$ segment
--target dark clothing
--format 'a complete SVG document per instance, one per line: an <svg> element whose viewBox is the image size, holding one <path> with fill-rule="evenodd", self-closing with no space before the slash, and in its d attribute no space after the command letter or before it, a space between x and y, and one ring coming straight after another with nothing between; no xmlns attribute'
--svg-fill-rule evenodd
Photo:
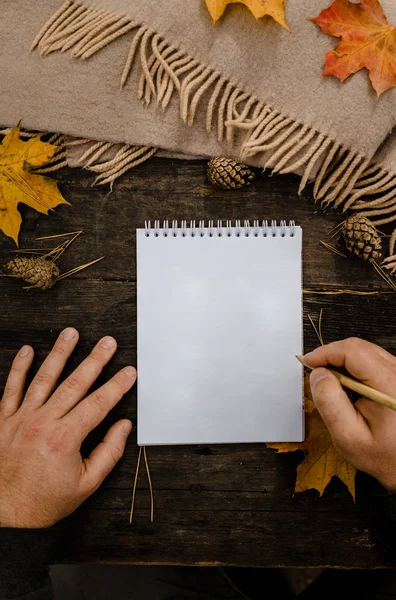
<svg viewBox="0 0 396 600"><path fill-rule="evenodd" d="M62 527L56 526L48 529L22 529L0 528L0 600L18 599L25 600L51 600L53 595L51 581L49 575L49 565L53 562Z"/></svg>
<svg viewBox="0 0 396 600"><path fill-rule="evenodd" d="M49 565L54 562L55 555L62 529L61 524L49 529L22 529L0 528L0 600L52 600L53 594L49 571ZM396 538L396 494L376 496L376 509L383 514L383 522L382 526L390 542L394 547ZM231 598L248 597L236 585ZM309 593L305 593L308 598L313 597ZM177 597L184 598L185 594ZM312 594L314 591L314 586L312 586Z"/></svg>

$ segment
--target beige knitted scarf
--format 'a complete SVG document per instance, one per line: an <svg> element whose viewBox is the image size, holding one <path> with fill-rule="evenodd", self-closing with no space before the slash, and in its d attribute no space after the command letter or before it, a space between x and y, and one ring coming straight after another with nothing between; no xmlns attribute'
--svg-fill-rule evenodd
<svg viewBox="0 0 396 600"><path fill-rule="evenodd" d="M256 22L245 7L236 4L228 7L225 17L213 27L203 0L91 0L84 2L45 0L32 5L25 0L2 1L1 44L2 91L0 97L0 122L9 127L22 118L26 128L61 132L79 139L64 139L70 161L89 167L99 175L99 181L109 183L130 167L148 158L159 148L174 152L207 156L224 155L280 173L296 172L301 175L300 192L310 180L314 180L314 197L324 205L359 211L379 226L396 220L396 140L391 133L396 119L396 89L390 90L377 99L364 69L341 84L336 78L321 76L325 53L337 44L309 20L329 4L329 0L288 0L286 7L291 34L267 17ZM394 0L381 0L389 22L396 23L396 6ZM394 254L395 234L391 237L390 254ZM66 155L61 153L60 164Z"/></svg>

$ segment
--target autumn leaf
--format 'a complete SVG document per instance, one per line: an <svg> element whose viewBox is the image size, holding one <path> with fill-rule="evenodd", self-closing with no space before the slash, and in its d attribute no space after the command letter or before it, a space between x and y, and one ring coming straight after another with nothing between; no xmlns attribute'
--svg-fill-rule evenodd
<svg viewBox="0 0 396 600"><path fill-rule="evenodd" d="M344 482L352 496L355 500L355 481L356 469L346 462L336 450L332 442L330 435L313 402L310 388L308 374L304 380L304 387L306 422L306 440L301 443L275 443L267 444L267 447L275 449L280 453L304 450L305 457L298 467L295 488L295 492L302 492L313 488L319 491L321 497L332 477L336 476Z"/></svg>
<svg viewBox="0 0 396 600"><path fill-rule="evenodd" d="M267 15L273 18L278 23L287 30L291 31L285 21L285 10L284 5L287 0L205 0L207 8L213 20L213 25L217 22L223 14L228 4L237 3L242 3L250 10L256 19L260 19L262 17Z"/></svg>
<svg viewBox="0 0 396 600"><path fill-rule="evenodd" d="M326 34L342 38L336 48L325 55L326 60L323 75L333 75L342 81L363 68L368 68L370 80L378 96L396 85L396 27L388 22L379 0L361 0L359 4L345 0L335 0L331 6L321 12L319 16L311 20Z"/></svg>
<svg viewBox="0 0 396 600"><path fill-rule="evenodd" d="M30 172L30 168L41 166L48 162L58 149L58 147L41 141L40 136L32 138L25 142L19 138L20 129L18 125L6 135L0 145L0 229L18 245L18 237L22 219L16 205L21 202L44 214L48 214L49 210L60 204L69 204L62 196L57 187L56 181L46 177Z"/></svg>

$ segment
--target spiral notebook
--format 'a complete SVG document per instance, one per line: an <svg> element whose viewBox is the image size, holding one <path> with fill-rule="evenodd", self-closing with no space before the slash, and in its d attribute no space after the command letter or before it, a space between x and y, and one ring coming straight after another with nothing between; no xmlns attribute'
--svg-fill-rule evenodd
<svg viewBox="0 0 396 600"><path fill-rule="evenodd" d="M301 307L302 275L301 253L302 247L302 230L292 222L221 222L161 223L157 221L137 231L138 375L138 445L171 444L197 444L302 441L304 436L302 369L294 355L302 353L302 311Z"/></svg>

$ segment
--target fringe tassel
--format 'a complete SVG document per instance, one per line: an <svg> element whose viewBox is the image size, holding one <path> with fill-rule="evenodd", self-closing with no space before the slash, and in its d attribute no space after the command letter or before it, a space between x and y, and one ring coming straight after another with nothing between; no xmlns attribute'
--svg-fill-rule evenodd
<svg viewBox="0 0 396 600"><path fill-rule="evenodd" d="M320 134L316 142L311 149L311 156L306 157L309 161L304 171L299 188L298 192L299 196L305 188L307 184L311 174L312 170L319 159L324 152L330 144L331 140L327 139L324 134ZM280 173L285 173L286 171L284 170Z"/></svg>
<svg viewBox="0 0 396 600"><path fill-rule="evenodd" d="M373 166L362 173L361 178L355 183L354 189L359 189L360 187L364 187L380 179L384 171L376 165Z"/></svg>
<svg viewBox="0 0 396 600"><path fill-rule="evenodd" d="M59 133L49 134L48 132L44 132L28 130L20 130L19 135L21 139L27 138L27 139L35 137L40 135L45 142L55 145L62 146L64 145L64 141L63 134ZM13 128L10 127L6 128L0 129L0 135L4 136L11 132Z"/></svg>
<svg viewBox="0 0 396 600"><path fill-rule="evenodd" d="M20 130L20 139L28 139L40 135L43 141L59 147L50 160L46 163L44 167L31 168L31 173L36 174L44 174L56 171L64 167L68 166L66 152L64 146L64 136L60 133L52 133L27 130ZM0 135L7 135L11 130L11 128L0 129Z"/></svg>
<svg viewBox="0 0 396 600"><path fill-rule="evenodd" d="M389 247L389 253L390 255L394 255L394 251L396 240L396 229L395 229L392 234L390 238Z"/></svg>
<svg viewBox="0 0 396 600"><path fill-rule="evenodd" d="M129 170L151 158L157 150L157 148L142 146L138 146L136 147L131 147L131 152L126 155L123 159L117 161L117 164L106 170L101 172L99 176L94 181L93 185L104 185L109 183L111 190L115 180ZM94 171L96 167L89 167L89 169Z"/></svg>
<svg viewBox="0 0 396 600"><path fill-rule="evenodd" d="M208 134L215 130L219 142L226 141L229 148L240 147L240 161L257 155L265 168L271 168L274 173L288 173L294 171L303 171L299 192L303 191L315 171L314 198L323 205L341 208L344 212L349 209L358 210L372 217L380 217L375 224L396 221L396 208L389 203L395 196L396 174L382 169L357 152L341 145L338 141L308 125L304 124L281 113L227 79L219 72L201 63L182 50L171 45L157 33L127 16L93 8L72 0L67 0L42 28L31 46L42 55L58 52L70 51L73 57L85 60L122 36L134 31L120 79L121 88L126 87L133 67L141 68L137 94L145 104L155 101L164 110L174 96L178 96L181 119L190 126L194 124L198 109L203 104L206 109L205 126ZM108 148L103 142L88 148L79 161L87 167L99 173L95 184L112 183L121 174L154 154L157 149L146 147L124 147L110 162L99 164L99 159ZM368 204L359 199L374 195L374 201Z"/></svg>
<svg viewBox="0 0 396 600"><path fill-rule="evenodd" d="M35 168L31 169L31 172L35 174L44 174L56 171L64 167L68 166L67 157L65 149L55 153L53 157L46 163L45 167Z"/></svg>
<svg viewBox="0 0 396 600"><path fill-rule="evenodd" d="M110 184L111 190L115 180L132 168L144 162L153 156L158 148L137 145L133 146L126 144L123 145L117 150L112 158L106 161L101 160L105 153L121 146L115 143L102 141L96 142L86 139L66 139L64 147L81 146L87 145L87 149L83 152L77 161L77 165L99 174L94 181L93 185L101 185Z"/></svg>
<svg viewBox="0 0 396 600"><path fill-rule="evenodd" d="M390 237L389 246L389 252L390 256L383 261L382 266L385 269L390 270L393 276L396 272L396 255L394 254L396 241L396 229L395 229Z"/></svg>
<svg viewBox="0 0 396 600"><path fill-rule="evenodd" d="M64 138L63 134L59 133L50 134L37 131L21 130L19 137L28 139L40 135L48 143L59 146L59 149L44 167L32 168L31 172L35 174L44 174L51 173L68 166L67 151L68 147L88 146L78 159L76 165L83 167L99 174L92 185L101 185L110 184L111 189L116 179L129 170L152 157L158 149L147 146L133 146L125 144L115 154L113 158L105 162L100 162L101 157L108 151L119 146L119 144L100 141L96 142L86 138ZM0 129L0 136L9 134L11 128Z"/></svg>
<svg viewBox="0 0 396 600"><path fill-rule="evenodd" d="M96 163L103 154L115 144L108 142L98 142L96 143L90 144L89 148L84 152L78 160L77 164L85 167L86 168Z"/></svg>

